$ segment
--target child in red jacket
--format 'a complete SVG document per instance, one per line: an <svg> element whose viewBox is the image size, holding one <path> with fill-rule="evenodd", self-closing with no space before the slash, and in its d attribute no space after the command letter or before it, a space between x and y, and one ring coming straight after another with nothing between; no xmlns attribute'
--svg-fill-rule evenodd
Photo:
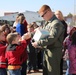
<svg viewBox="0 0 76 75"><path fill-rule="evenodd" d="M11 33L7 35L7 38L6 38L9 45L7 46L6 53L6 57L8 61L8 70L10 74L11 75L21 75L21 69L20 71L21 68L22 60L21 56L25 50L25 49L27 46L26 39L25 41L26 38L25 37L27 36L23 35L22 37L22 41L21 39L20 41L21 37L18 33Z"/></svg>
<svg viewBox="0 0 76 75"><path fill-rule="evenodd" d="M7 65L5 57L6 45L5 41L5 37L4 33L0 28L0 75L7 75L7 69L6 71Z"/></svg>

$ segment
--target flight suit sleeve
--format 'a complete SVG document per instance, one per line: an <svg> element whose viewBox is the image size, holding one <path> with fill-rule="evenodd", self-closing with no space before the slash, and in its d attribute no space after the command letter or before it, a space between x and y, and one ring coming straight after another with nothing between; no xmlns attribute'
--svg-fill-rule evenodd
<svg viewBox="0 0 76 75"><path fill-rule="evenodd" d="M49 29L50 35L47 37L39 41L38 40L38 45L42 47L45 46L54 44L58 39L63 32L64 32L64 28L62 24L58 23L54 23L56 24L53 24L51 28ZM63 35L63 37L64 37L64 36Z"/></svg>

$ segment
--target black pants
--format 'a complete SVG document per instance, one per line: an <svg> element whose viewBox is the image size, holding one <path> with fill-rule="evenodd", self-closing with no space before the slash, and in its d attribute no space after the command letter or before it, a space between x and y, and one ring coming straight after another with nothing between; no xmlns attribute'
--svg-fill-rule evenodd
<svg viewBox="0 0 76 75"><path fill-rule="evenodd" d="M43 65L43 56L42 51L41 51L37 53L37 61L38 69L42 69Z"/></svg>
<svg viewBox="0 0 76 75"><path fill-rule="evenodd" d="M22 64L21 75L26 75L27 67L27 62L25 62Z"/></svg>
<svg viewBox="0 0 76 75"><path fill-rule="evenodd" d="M60 75L63 75L63 59L62 57L60 64Z"/></svg>
<svg viewBox="0 0 76 75"><path fill-rule="evenodd" d="M31 52L31 50L28 54L29 56L28 61L29 59L28 66L28 70L32 70L33 67L33 70L37 70L37 53L35 51Z"/></svg>

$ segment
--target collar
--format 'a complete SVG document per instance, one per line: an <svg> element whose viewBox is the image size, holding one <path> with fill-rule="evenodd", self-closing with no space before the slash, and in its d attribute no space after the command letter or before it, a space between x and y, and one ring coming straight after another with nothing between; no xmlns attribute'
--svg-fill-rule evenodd
<svg viewBox="0 0 76 75"><path fill-rule="evenodd" d="M48 21L46 22L51 23L56 17L57 16L53 15L51 19Z"/></svg>
<svg viewBox="0 0 76 75"><path fill-rule="evenodd" d="M16 46L18 46L18 44L9 44L6 50L9 51L15 51L16 50Z"/></svg>
<svg viewBox="0 0 76 75"><path fill-rule="evenodd" d="M5 45L6 45L6 42L4 41L0 41L0 44Z"/></svg>

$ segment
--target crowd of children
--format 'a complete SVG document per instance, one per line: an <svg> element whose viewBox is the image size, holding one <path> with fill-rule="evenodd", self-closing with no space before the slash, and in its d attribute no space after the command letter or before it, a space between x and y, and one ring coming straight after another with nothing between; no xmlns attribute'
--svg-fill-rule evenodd
<svg viewBox="0 0 76 75"><path fill-rule="evenodd" d="M6 37L5 32L3 29L3 25L0 29L0 75L7 75L7 68L10 75L18 75L16 74L21 75L23 75L21 73L22 63L24 63L24 60L27 60L27 55L24 56L26 57L23 56L25 52L25 49L27 49L27 42L26 41L27 39L25 34L21 37L19 33L15 32L16 33L8 33Z"/></svg>
<svg viewBox="0 0 76 75"><path fill-rule="evenodd" d="M8 70L9 75L26 75L27 71L27 66L29 67L28 70L29 70L28 73L30 73L33 67L34 72L39 72L37 67L37 55L35 48L31 45L30 47L31 42L31 38L28 36L27 38L26 34L27 36L26 32L31 32L33 28L33 31L35 27L36 29L36 25L35 22L30 25L28 24L27 23L25 19L24 14L20 13L19 13L16 19L17 23L16 21L11 29L10 25L6 24L2 25L0 28L0 75L8 75L7 72ZM27 51L27 46L29 46L29 49L31 53L32 50L32 54L30 53L29 55L29 52L27 52L28 50ZM29 62L27 65L27 58ZM35 53L33 53L34 50ZM30 49L35 49L33 50ZM32 55L33 55L32 57L31 55ZM36 57L36 58L35 58L33 57ZM30 48L31 47L33 48ZM35 56L34 55L36 55L36 56Z"/></svg>

